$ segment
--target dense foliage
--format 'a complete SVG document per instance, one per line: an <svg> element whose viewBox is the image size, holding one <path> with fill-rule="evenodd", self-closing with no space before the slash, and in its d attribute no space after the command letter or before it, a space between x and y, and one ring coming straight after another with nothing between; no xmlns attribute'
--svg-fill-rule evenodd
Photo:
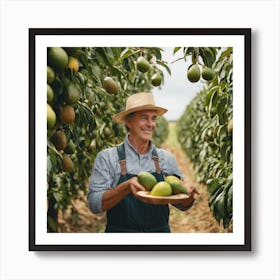
<svg viewBox="0 0 280 280"><path fill-rule="evenodd" d="M169 131L168 128L168 122L163 116L159 116L158 118L157 116L157 122L156 129L153 136L153 143L157 146L159 146L167 139Z"/></svg>
<svg viewBox="0 0 280 280"><path fill-rule="evenodd" d="M47 69L47 152L48 208L48 232L57 232L57 224L58 210L71 211L73 220L77 219L78 215L72 206L73 199L85 196L89 177L96 154L102 149L116 145L122 142L126 132L125 127L112 122L112 116L123 110L128 96L134 93L144 91L152 91L153 87L161 86L164 82L163 67L171 75L168 64L162 60L162 49L154 47L150 48L136 47L125 48L91 47L49 47L47 51L48 62ZM183 51L182 59L188 62L187 57L191 57L191 62L186 69L186 78L192 83L202 81L205 85L187 107L177 124L178 139L183 149L191 160L197 174L198 181L206 184L209 195L209 206L216 220L226 228L232 224L232 133L233 125L232 120L233 114L232 101L233 97L232 62L232 48L180 47L174 49L174 54ZM153 140L158 147L168 136L168 123L162 116L157 119L157 127Z"/></svg>
<svg viewBox="0 0 280 280"><path fill-rule="evenodd" d="M199 181L205 183L207 187L209 195L209 204L214 216L218 222L222 221L225 228L232 224L232 207L233 191L232 187L233 179L232 175L233 167L232 141L233 117L233 72L232 48L228 48L220 50L214 48L210 49L198 48L185 48L185 56L192 55L192 63L198 65L203 68L206 66L215 74L210 73L210 78L204 87L186 108L185 112L181 117L178 122L177 128L179 141L181 145L194 165ZM191 79L197 74L193 71ZM207 50L208 55L205 56Z"/></svg>
<svg viewBox="0 0 280 280"><path fill-rule="evenodd" d="M163 72L161 68L165 68L170 73L167 63L162 61L161 48L133 48L117 47L113 48L103 47L49 47L47 51L48 64L47 69L47 159L48 201L48 232L57 232L57 217L59 209L72 211L73 218L78 217L71 206L73 199L84 196L87 190L87 184L96 154L102 149L119 144L123 139L126 132L124 126L118 125L112 122L112 116L124 109L127 97L134 93L144 91L152 91L153 86L161 86L163 82ZM165 138L167 126L163 119L159 119L159 126L154 140L159 145Z"/></svg>

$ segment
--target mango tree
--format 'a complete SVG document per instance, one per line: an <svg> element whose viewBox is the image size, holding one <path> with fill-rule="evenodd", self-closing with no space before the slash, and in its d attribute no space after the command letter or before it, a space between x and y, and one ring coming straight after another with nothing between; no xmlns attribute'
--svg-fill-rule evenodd
<svg viewBox="0 0 280 280"><path fill-rule="evenodd" d="M126 98L133 93L144 91L150 91L156 86L161 86L164 82L162 69L164 68L170 73L167 63L163 61L161 55L162 49L154 47L145 48L135 47L128 48L122 47L65 47L48 47L47 53L47 150L48 222L47 228L49 232L57 232L57 226L58 210L71 211L74 220L78 217L71 204L74 198L84 197L87 191L87 184L96 154L102 149L119 144L123 139L126 132L124 127L113 123L112 116L124 109ZM161 118L155 141L159 144L163 141L167 126Z"/></svg>
<svg viewBox="0 0 280 280"><path fill-rule="evenodd" d="M232 178L233 160L232 148L233 118L233 70L232 47L222 49L214 48L195 48L187 47L182 49L184 60L187 56L191 56L191 63L187 69L187 77L191 83L201 80L205 82L205 86L196 96L186 108L185 112L178 121L177 129L180 144L193 163L199 181L207 185L207 189L209 194L209 205L212 212L217 221L222 223L225 228L229 227L232 223L233 177ZM182 48L175 48L174 52L178 51Z"/></svg>

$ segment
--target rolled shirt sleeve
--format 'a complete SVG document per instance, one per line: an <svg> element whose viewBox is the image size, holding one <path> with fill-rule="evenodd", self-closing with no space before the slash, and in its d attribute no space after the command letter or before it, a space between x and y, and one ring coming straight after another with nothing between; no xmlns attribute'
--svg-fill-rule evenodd
<svg viewBox="0 0 280 280"><path fill-rule="evenodd" d="M93 213L98 213L102 212L102 197L104 192L112 187L113 182L114 178L114 174L112 174L112 168L110 167L109 154L106 150L98 153L95 159L93 168L89 184L88 201L88 205L90 209Z"/></svg>

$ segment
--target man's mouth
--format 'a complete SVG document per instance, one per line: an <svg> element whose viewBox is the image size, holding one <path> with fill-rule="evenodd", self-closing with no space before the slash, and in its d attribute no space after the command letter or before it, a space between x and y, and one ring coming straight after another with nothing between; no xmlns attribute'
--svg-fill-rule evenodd
<svg viewBox="0 0 280 280"><path fill-rule="evenodd" d="M144 129L142 130L144 133L148 133L149 134L153 132L153 130L151 129Z"/></svg>

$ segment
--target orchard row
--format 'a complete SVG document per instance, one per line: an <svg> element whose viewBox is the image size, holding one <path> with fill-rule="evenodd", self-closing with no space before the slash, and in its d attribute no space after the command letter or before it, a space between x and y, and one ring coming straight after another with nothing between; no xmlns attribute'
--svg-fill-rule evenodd
<svg viewBox="0 0 280 280"><path fill-rule="evenodd" d="M161 48L110 48L70 47L48 47L47 52L47 136L48 140L47 145L48 213L48 231L57 231L57 218L58 210L67 211L71 210L74 218L76 214L71 204L73 199L83 197L87 191L87 184L96 154L101 150L118 144L122 142L126 131L124 126L113 124L112 116L124 109L126 98L133 93L144 91L151 91L153 87L163 85L163 67L169 71L168 64L161 60ZM159 144L165 139L167 132L167 121L161 117L154 141Z"/></svg>

